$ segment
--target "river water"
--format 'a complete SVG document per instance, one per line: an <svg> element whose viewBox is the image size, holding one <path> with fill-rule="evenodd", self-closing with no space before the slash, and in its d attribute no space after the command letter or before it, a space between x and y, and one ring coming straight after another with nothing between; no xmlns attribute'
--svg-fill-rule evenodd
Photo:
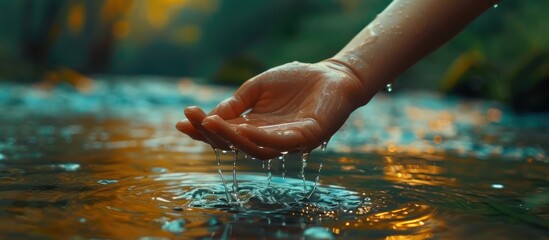
<svg viewBox="0 0 549 240"><path fill-rule="evenodd" d="M232 153L221 154L221 164L218 168L214 151L208 146L191 140L176 131L173 124L183 116L181 109L189 104L210 108L233 92L231 88L197 85L185 80L167 81L148 77L132 81L96 80L92 92L81 93L66 85L47 90L7 82L1 86L0 104L0 235L2 239L162 239L180 238L217 239L421 239L546 239L549 234L549 119L547 114L516 114L498 103L449 97L425 92L394 92L388 95L380 94L367 106L356 111L346 124L330 141L325 151L315 150L309 157L305 171L305 193L301 172L301 156L289 153L284 160L274 159L270 165L238 155L237 176L238 190L233 192ZM223 185L218 169L222 171L227 190ZM235 199L227 199L226 189ZM312 193L318 173L318 184Z"/></svg>

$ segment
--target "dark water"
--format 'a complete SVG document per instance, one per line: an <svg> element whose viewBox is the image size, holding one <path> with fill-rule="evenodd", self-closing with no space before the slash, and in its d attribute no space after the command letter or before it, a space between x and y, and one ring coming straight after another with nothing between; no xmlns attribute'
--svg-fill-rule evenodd
<svg viewBox="0 0 549 240"><path fill-rule="evenodd" d="M93 93L84 94L62 87L46 91L15 85L4 85L0 100L3 113L0 117L0 239L168 239L173 238L240 239L276 238L287 239L356 238L369 239L546 239L549 234L549 126L547 115L516 115L495 103L443 97L427 93L395 93L388 96L379 96L366 108L356 112L340 132L332 138L325 153L317 149L311 154L305 171L307 192L303 192L300 155L288 155L283 164L278 158L272 161L270 182L267 164L239 156L237 168L238 192L232 192L232 153L222 154L221 169L230 194L236 196L236 201L228 199L220 177L214 153L208 146L194 142L175 131L172 125L182 116L181 107L192 104L211 106L230 93L232 89L198 86L181 81L179 85L149 82L136 84L97 82ZM306 201L302 197L311 193L321 163L320 180L313 194Z"/></svg>

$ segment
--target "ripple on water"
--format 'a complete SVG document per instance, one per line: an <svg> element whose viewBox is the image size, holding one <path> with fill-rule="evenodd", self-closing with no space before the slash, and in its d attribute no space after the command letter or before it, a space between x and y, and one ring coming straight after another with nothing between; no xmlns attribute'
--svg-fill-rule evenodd
<svg viewBox="0 0 549 240"><path fill-rule="evenodd" d="M371 204L368 199L360 196L357 192L351 191L339 186L330 185L318 186L309 199L304 199L302 179L291 178L271 177L270 185L267 176L251 173L241 173L238 177L238 192L231 191L237 202L232 202L226 198L225 188L217 174L199 173L174 173L154 176L154 180L166 182L164 190L173 194L171 199L178 200L188 208L205 208L225 210L247 213L255 212L268 213L300 211L304 208L315 209L310 214L319 214L334 211L347 211L368 208ZM307 181L307 196L313 190L314 182Z"/></svg>
<svg viewBox="0 0 549 240"><path fill-rule="evenodd" d="M268 225L278 226L279 229L294 228L304 230L302 223L313 224L322 222L332 229L358 228L363 229L379 229L389 231L410 231L416 228L420 230L430 221L435 210L430 206L412 203L398 204L387 192L381 191L364 192L360 193L340 186L319 184L310 198L304 200L302 179L273 177L269 186L267 176L254 173L242 173L238 175L239 188L236 194L230 190L238 202L231 202L226 198L225 189L218 174L212 173L166 173L139 178L142 183L132 181L132 185L124 185L124 181L119 182L123 186L116 190L116 198L123 202L114 210L135 214L142 209L150 209L151 204L157 206L159 211L172 217L158 221L165 226L178 219L184 219L192 222L201 222L200 226L211 226L207 223L210 217L217 216L224 227L229 222L235 227L248 224L248 220L269 216ZM314 181L307 181L307 190L311 191L314 185ZM193 229L193 225L187 225L185 232Z"/></svg>

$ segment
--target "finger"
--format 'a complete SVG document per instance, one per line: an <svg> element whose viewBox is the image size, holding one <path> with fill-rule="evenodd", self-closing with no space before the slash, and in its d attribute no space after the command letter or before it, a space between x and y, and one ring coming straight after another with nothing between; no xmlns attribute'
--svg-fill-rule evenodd
<svg viewBox="0 0 549 240"><path fill-rule="evenodd" d="M229 147L227 143L222 139L215 134L206 129L202 125L202 121L206 118L206 114L199 108L195 106L185 108L184 112L188 119L192 125L203 137L206 141L208 143L214 148L227 150Z"/></svg>
<svg viewBox="0 0 549 240"><path fill-rule="evenodd" d="M234 147L243 152L253 157L264 160L270 159L281 155L281 152L267 147L261 147L246 138L242 136L235 130L234 125L229 124L218 116L214 115L215 116L210 116L204 119L203 124L205 128L211 131L216 133L226 141L231 143Z"/></svg>
<svg viewBox="0 0 549 240"><path fill-rule="evenodd" d="M188 119L185 119L180 121L176 123L176 129L192 138L192 139L200 141L207 142L207 141L198 130L197 131Z"/></svg>
<svg viewBox="0 0 549 240"><path fill-rule="evenodd" d="M323 140L319 125L313 120L306 120L297 122L273 125L262 127L258 127L248 124L242 124L237 128L240 133L251 141L259 145L275 149L280 151L311 150L317 147Z"/></svg>
<svg viewBox="0 0 549 240"><path fill-rule="evenodd" d="M259 79L260 75L247 81L240 87L236 91L233 96L223 101L211 111L208 115L217 115L226 120L235 118L239 116L247 110L252 108L257 100L261 92L260 90L261 86Z"/></svg>

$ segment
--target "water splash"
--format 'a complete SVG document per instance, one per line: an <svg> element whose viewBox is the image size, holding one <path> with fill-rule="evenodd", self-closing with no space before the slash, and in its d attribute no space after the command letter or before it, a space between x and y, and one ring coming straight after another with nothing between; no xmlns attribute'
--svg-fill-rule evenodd
<svg viewBox="0 0 549 240"><path fill-rule="evenodd" d="M218 173L221 179L223 187L224 187L225 194L228 202L231 203L233 202L232 195L229 194L228 188L224 179L221 169L220 152L219 154L220 150L219 149L213 148L216 157L218 169Z"/></svg>
<svg viewBox="0 0 549 240"><path fill-rule="evenodd" d="M238 152L238 148L237 150L232 144L230 147L230 148L232 152L233 158L233 184L232 189L233 187L233 193L236 194L238 190L238 186L236 168Z"/></svg>

